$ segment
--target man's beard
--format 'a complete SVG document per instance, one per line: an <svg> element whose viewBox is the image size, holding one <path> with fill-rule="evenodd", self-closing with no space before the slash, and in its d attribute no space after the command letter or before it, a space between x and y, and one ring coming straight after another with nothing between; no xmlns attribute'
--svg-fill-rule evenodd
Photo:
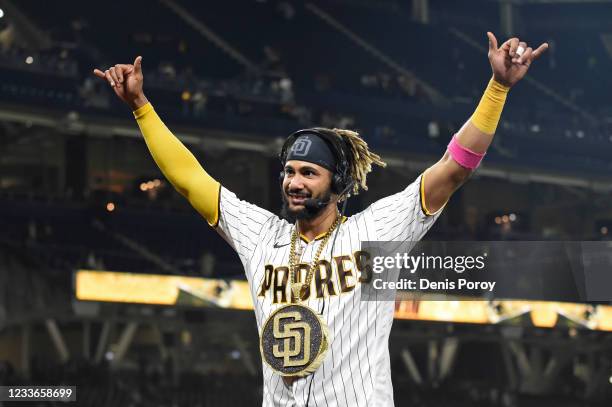
<svg viewBox="0 0 612 407"><path fill-rule="evenodd" d="M282 202L283 204L281 210L281 217L294 224L298 220L310 220L316 218L323 210L327 205L322 206L314 205L304 206L303 208L295 210L290 209L288 200L287 193L281 190ZM331 189L329 189L320 196L322 197L315 198L311 197L306 199L313 199L319 202L329 203L331 200Z"/></svg>

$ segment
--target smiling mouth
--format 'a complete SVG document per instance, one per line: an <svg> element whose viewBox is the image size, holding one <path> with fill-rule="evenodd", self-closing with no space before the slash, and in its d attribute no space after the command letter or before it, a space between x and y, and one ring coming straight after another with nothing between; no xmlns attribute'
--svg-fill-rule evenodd
<svg viewBox="0 0 612 407"><path fill-rule="evenodd" d="M287 195L289 199L289 202L293 205L303 205L305 200L310 198L309 197L309 196L303 194L289 193Z"/></svg>
<svg viewBox="0 0 612 407"><path fill-rule="evenodd" d="M304 197L290 197L290 202L294 205L303 205L306 198Z"/></svg>

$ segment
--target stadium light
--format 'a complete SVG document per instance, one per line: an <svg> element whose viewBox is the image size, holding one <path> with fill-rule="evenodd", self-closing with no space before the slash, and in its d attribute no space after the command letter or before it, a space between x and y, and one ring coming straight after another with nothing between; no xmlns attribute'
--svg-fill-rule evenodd
<svg viewBox="0 0 612 407"><path fill-rule="evenodd" d="M4 16L4 12L0 7L0 18L3 18Z"/></svg>
<svg viewBox="0 0 612 407"><path fill-rule="evenodd" d="M531 310L530 315L532 323L537 327L542 328L551 328L555 326L559 318L559 316L553 304L545 303L534 303Z"/></svg>
<svg viewBox="0 0 612 407"><path fill-rule="evenodd" d="M32 56L28 56L25 60L26 64L28 64L28 65L33 63L34 62L34 58Z"/></svg>
<svg viewBox="0 0 612 407"><path fill-rule="evenodd" d="M110 212L114 211L115 209L115 204L112 202L108 202L106 206L107 211Z"/></svg>

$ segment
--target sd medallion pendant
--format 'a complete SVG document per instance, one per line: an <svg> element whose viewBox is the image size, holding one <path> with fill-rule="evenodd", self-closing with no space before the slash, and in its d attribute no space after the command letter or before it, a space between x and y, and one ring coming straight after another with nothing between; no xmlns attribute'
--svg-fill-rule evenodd
<svg viewBox="0 0 612 407"><path fill-rule="evenodd" d="M273 313L264 324L260 340L260 348L263 360L275 371L283 376L305 376L314 372L321 364L328 348L328 329L325 323L311 308L298 304L291 304L280 308Z"/></svg>

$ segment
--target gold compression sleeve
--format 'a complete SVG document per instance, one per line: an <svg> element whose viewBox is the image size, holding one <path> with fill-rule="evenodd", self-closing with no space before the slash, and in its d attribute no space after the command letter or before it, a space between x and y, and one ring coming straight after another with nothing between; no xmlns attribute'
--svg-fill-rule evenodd
<svg viewBox="0 0 612 407"><path fill-rule="evenodd" d="M509 88L499 83L493 79L491 79L481 99L479 104L471 118L472 123L480 130L487 134L494 134L501 116Z"/></svg>
<svg viewBox="0 0 612 407"><path fill-rule="evenodd" d="M152 157L164 175L180 194L186 197L194 208L206 219L211 226L216 226L219 215L220 184L205 171L194 156L172 133L161 120L149 102L133 112Z"/></svg>

